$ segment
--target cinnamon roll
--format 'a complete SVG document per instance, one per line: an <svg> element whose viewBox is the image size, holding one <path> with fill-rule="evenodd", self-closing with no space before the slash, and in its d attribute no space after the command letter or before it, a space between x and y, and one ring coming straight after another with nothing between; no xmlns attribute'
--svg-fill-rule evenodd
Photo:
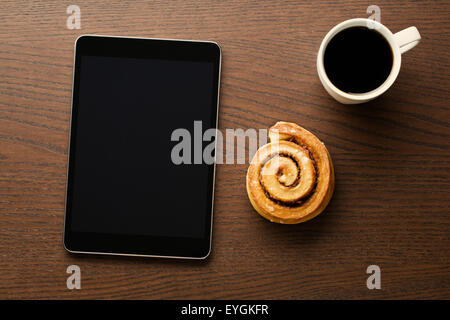
<svg viewBox="0 0 450 320"><path fill-rule="evenodd" d="M251 162L247 172L246 185L248 196L253 207L263 217L273 222L291 224L300 223L309 220L321 213L329 203L334 190L334 171L330 155L325 146L315 135L294 123L284 122L278 122L268 130L270 142L258 149Z"/></svg>

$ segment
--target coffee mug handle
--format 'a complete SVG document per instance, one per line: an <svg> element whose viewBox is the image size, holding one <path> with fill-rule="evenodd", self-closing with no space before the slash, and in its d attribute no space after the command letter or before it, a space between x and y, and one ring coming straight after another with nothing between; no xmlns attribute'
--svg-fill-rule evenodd
<svg viewBox="0 0 450 320"><path fill-rule="evenodd" d="M407 28L394 34L394 38L400 49L400 53L403 53L411 49L417 45L420 42L421 38L420 34L417 28L413 26L408 28Z"/></svg>

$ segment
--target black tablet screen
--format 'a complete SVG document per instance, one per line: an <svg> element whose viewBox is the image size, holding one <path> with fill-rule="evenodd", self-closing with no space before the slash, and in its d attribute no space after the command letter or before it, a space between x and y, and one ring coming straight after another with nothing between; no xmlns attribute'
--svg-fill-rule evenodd
<svg viewBox="0 0 450 320"><path fill-rule="evenodd" d="M77 116L74 144L75 151L72 165L71 212L71 231L117 234L197 238L205 237L205 216L208 211L209 164L175 165L171 158L171 150L179 142L171 141L171 133L178 128L185 128L193 134L194 121L202 121L203 130L213 127L211 112L213 77L213 66L211 62L95 56L82 56L80 61Z"/></svg>

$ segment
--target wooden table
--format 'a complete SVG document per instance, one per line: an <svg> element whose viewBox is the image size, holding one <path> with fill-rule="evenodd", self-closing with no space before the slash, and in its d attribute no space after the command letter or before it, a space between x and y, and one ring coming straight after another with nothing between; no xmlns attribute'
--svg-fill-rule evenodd
<svg viewBox="0 0 450 320"><path fill-rule="evenodd" d="M100 1L45 1L24 2L1 0L0 5L0 299L43 298L93 298L156 299L160 298L325 299L450 298L450 93L450 34L447 27L450 16L450 3L446 1L385 1L362 3L358 1L115 1L104 4ZM223 59L219 122L221 128L267 128L279 120L295 122L317 134L328 145L336 170L336 190L328 209L310 222L291 226L273 224L262 219L251 207L245 191L246 165L219 165L217 172L212 254L205 262L121 257L71 255L62 246L65 180L71 96L74 40L80 35L88 33L145 37L216 40L223 47ZM370 16L365 12L369 3L381 7L381 22L395 32L415 24L421 32L422 42L403 57L402 69L396 83L383 97L364 105L355 106L341 105L327 95L316 74L316 53L326 32L337 23L350 18ZM68 290L66 268L73 264L80 266L82 274L82 290ZM381 268L381 290L368 290L366 268L373 263ZM81 30L66 28L68 4L77 4L81 10Z"/></svg>

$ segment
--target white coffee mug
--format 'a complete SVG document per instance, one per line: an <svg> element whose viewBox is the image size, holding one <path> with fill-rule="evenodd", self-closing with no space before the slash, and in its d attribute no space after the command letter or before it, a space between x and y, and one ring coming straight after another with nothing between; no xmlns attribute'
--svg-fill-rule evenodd
<svg viewBox="0 0 450 320"><path fill-rule="evenodd" d="M357 18L344 21L330 30L323 40L319 49L317 59L317 70L321 83L329 94L338 101L344 104L357 104L369 101L383 94L394 82L399 74L401 63L401 54L411 49L419 43L421 37L416 27L410 27L394 34L386 27L380 23L371 19ZM388 77L382 85L371 91L363 93L347 93L337 88L329 79L325 71L324 64L324 55L327 45L334 36L343 30L354 26L362 26L374 29L384 36L391 48L393 55L393 63L391 71Z"/></svg>

